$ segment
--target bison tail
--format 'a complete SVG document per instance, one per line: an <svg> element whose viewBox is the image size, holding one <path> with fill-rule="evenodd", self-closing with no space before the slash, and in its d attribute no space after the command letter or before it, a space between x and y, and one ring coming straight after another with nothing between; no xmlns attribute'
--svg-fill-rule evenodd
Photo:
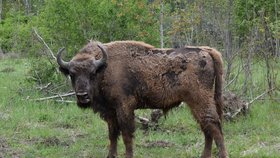
<svg viewBox="0 0 280 158"><path fill-rule="evenodd" d="M208 52L212 58L214 62L214 66L215 80L215 93L214 97L216 104L217 112L219 116L220 120L222 120L223 116L223 100L222 96L223 80L223 63L222 56L220 52L212 48L207 48Z"/></svg>

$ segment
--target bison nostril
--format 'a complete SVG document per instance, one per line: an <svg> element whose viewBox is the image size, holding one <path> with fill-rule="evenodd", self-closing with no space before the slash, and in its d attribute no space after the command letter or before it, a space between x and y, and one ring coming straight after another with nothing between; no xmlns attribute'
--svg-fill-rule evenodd
<svg viewBox="0 0 280 158"><path fill-rule="evenodd" d="M79 97L88 98L88 93L86 92L78 92L75 94Z"/></svg>
<svg viewBox="0 0 280 158"><path fill-rule="evenodd" d="M90 100L89 96L87 92L76 92L77 100L79 103L89 103L90 101Z"/></svg>

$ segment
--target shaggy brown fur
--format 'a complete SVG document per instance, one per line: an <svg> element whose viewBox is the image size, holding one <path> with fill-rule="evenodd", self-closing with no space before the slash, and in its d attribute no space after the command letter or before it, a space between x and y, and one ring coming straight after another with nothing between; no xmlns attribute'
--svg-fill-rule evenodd
<svg viewBox="0 0 280 158"><path fill-rule="evenodd" d="M142 42L128 41L120 41L108 43L103 45L108 54L108 58L104 66L97 68L94 63L96 59L102 58L101 51L97 46L98 42L91 42L84 47L70 62L70 67L66 69L60 68L66 75L70 74L74 90L77 92L77 102L80 107L85 108L89 107L100 114L101 116L108 124L110 144L108 157L115 157L117 154L117 138L121 133L126 149L126 157L129 158L133 157L133 133L135 129L134 120L134 110L146 108L167 110L179 105L182 101L187 103L205 135L205 148L202 157L211 157L211 151L213 139L214 139L219 150L219 157L227 157L221 125L222 107L222 80L223 70L221 54L213 48L207 47L187 47L176 49L159 49ZM89 97L90 101L86 102Z"/></svg>

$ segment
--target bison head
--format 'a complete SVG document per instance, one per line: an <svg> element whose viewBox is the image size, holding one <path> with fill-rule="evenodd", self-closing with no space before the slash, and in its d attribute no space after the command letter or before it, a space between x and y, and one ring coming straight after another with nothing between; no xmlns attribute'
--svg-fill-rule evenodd
<svg viewBox="0 0 280 158"><path fill-rule="evenodd" d="M90 106L93 101L93 94L96 93L97 89L97 83L96 79L98 76L98 70L106 64L107 57L107 53L103 47L103 46L99 45L98 46L101 50L103 56L101 59L97 60L96 61L95 57L91 56L84 58L74 58L69 62L65 62L61 57L62 51L63 53L64 48L63 48L58 52L57 59L57 63L58 63L60 67L59 66L60 71L66 75L69 75L71 79L72 85L73 88L76 94L77 100L77 105L82 108L86 108Z"/></svg>

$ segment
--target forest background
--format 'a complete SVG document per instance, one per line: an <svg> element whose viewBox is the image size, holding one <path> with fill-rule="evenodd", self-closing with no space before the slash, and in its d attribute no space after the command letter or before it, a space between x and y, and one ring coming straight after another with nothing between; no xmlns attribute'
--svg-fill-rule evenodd
<svg viewBox="0 0 280 158"><path fill-rule="evenodd" d="M275 65L280 56L280 4L279 0L203 0L101 0L74 1L66 0L0 0L0 51L2 54L11 53L19 54L25 56L38 58L32 64L32 69L31 74L36 81L45 83L57 78L57 73L54 69L56 65L51 61L40 59L42 58L46 59L49 51L55 52L62 47L66 47L69 57L74 54L91 39L100 41L104 43L117 40L136 40L143 41L158 47L181 47L185 45L205 45L213 47L222 52L225 62L226 67L225 72L225 79L227 83L232 83L227 87L239 92L243 95L253 97L253 92L260 92L266 89L273 89L276 85L277 72ZM252 75L253 67L255 63L262 63L266 69L264 81L261 86L257 84ZM240 72L245 75L244 82L240 85L231 84L235 82ZM49 48L48 50L38 37L39 34ZM39 64L50 66L43 69ZM239 72L234 74L232 71Z"/></svg>
<svg viewBox="0 0 280 158"><path fill-rule="evenodd" d="M60 94L73 94L68 80L57 70L57 66L53 56L62 47L66 47L65 60L69 59L90 40L97 40L104 43L117 40L132 40L143 41L157 47L172 47L177 48L185 45L204 46L214 47L222 53L225 67L225 73L224 92L229 91L248 102L255 101L248 115L224 123L225 142L231 157L278 157L280 153L279 121L280 117L279 65L280 51L280 0L274 0L78 0L0 0L0 131L0 157L90 157L94 156L105 157L107 140L106 125L95 115L90 111L82 111L77 108L72 97L64 98ZM136 134L136 156L143 157L197 157L203 147L203 139L199 129L187 108L180 107L170 112L166 120L161 119L157 130L151 129L143 132L138 130ZM149 118L148 111L141 112L137 115ZM59 96L49 101L48 96ZM123 145L119 148L123 152ZM264 94L256 100L260 94ZM64 106L69 104L74 106Z"/></svg>

